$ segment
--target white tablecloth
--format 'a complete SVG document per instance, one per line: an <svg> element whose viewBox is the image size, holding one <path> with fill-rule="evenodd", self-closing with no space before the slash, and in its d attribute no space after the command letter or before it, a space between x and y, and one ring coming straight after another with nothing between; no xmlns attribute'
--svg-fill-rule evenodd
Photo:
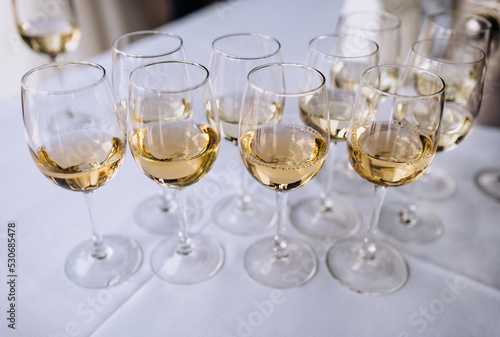
<svg viewBox="0 0 500 337"><path fill-rule="evenodd" d="M0 147L2 155L0 175L3 179L0 191L0 336L36 336L53 337L76 336L115 337L136 336L319 336L500 336L500 205L481 194L473 183L473 174L483 167L500 167L500 130L476 125L471 135L454 151L437 156L432 166L446 170L459 182L458 194L449 201L426 203L429 207L440 214L445 226L443 237L431 244L403 244L379 234L398 247L408 260L411 275L404 287L393 294L373 297L351 292L336 282L329 273L324 262L326 251L332 244L301 237L314 247L319 257L319 270L310 282L296 289L276 290L258 284L246 274L242 261L246 248L258 238L272 235L272 231L258 236L241 237L227 233L215 226L211 219L211 205L217 198L235 187L238 177L239 157L234 146L225 141L214 168L204 180L190 188L191 197L206 208L202 220L192 228L196 232L204 231L220 240L226 250L226 261L220 272L203 283L183 286L164 283L153 274L148 261L152 249L163 237L142 231L134 222L133 213L139 202L157 192L157 186L139 171L129 153L117 177L96 193L104 234L115 233L135 238L144 250L144 262L136 274L121 285L108 289L89 290L75 286L64 276L63 265L69 250L91 235L82 195L63 190L47 181L33 164L24 141L20 97L16 96L0 102ZM299 1L271 0L231 0L218 3L161 28L183 36L189 59L208 65L211 41L222 34L251 31L269 34L281 41L285 61L304 62L309 40L316 35L333 32L343 3L329 0ZM7 226L10 221L16 222L17 253L16 330L8 329ZM314 182L290 194L290 205L301 198L318 193L320 185ZM361 209L365 223L369 220L373 197L349 198ZM111 56L108 52L94 59L110 70ZM255 185L266 196L273 202L273 193ZM395 189L388 194L386 203L399 196ZM288 236L301 236L289 225Z"/></svg>

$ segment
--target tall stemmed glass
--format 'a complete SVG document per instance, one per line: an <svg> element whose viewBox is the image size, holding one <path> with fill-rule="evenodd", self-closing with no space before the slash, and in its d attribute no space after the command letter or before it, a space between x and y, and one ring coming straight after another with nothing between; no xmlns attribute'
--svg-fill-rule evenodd
<svg viewBox="0 0 500 337"><path fill-rule="evenodd" d="M323 181L321 194L317 197L311 197L300 200L291 208L291 222L301 232L306 235L317 239L330 240L347 237L355 234L362 224L361 214L355 206L344 200L332 197L332 186L336 183L333 176L333 166L336 161L333 151L338 143L344 142L347 131L347 127L355 94L363 72L368 68L378 64L378 45L373 41L357 36L331 34L315 37L310 42L306 63L323 73L326 77L326 82L328 93L328 102L330 117L330 153L324 168L318 175L326 175ZM311 120L312 123L325 121Z"/></svg>
<svg viewBox="0 0 500 337"><path fill-rule="evenodd" d="M333 246L327 254L327 265L332 275L343 285L356 292L374 295L389 293L395 291L404 285L408 276L408 268L404 258L398 250L386 243L375 239L380 211L387 187L405 185L419 178L431 163L437 148L444 98L444 81L438 76L421 68L399 65L381 65L369 69L364 73L354 103L348 129L347 142L349 158L356 172L365 179L375 185L375 202L370 226L363 240L352 239L340 241ZM389 91L383 80L387 71L395 82L389 85Z"/></svg>
<svg viewBox="0 0 500 337"><path fill-rule="evenodd" d="M338 20L336 28L336 34L351 35L375 41L379 47L378 55L380 64L396 64L400 63L401 43L401 20L395 15L381 11L356 11L341 14ZM332 186L333 191L344 194L361 196L368 195L372 192L372 186L356 174L345 156L334 169L334 181L336 182ZM382 79L384 90L388 90L388 86L393 82L393 74L386 73L387 78Z"/></svg>
<svg viewBox="0 0 500 337"><path fill-rule="evenodd" d="M23 114L26 138L31 155L39 170L51 181L62 188L83 193L89 210L92 229L92 240L85 242L74 249L67 258L65 265L65 273L71 281L81 286L91 288L100 288L114 285L133 274L140 266L142 259L142 251L135 241L117 236L102 236L94 204L94 191L106 184L116 174L122 163L126 148L125 121L119 111L119 106L108 82L104 68L97 64L84 62L61 62L38 67L25 74L22 79L22 92ZM58 122L61 115L66 114L70 108L75 114L86 118L76 119L70 124Z"/></svg>
<svg viewBox="0 0 500 337"><path fill-rule="evenodd" d="M246 83L247 74L254 68L265 63L282 62L280 42L275 39L266 35L251 33L239 33L222 36L213 41L210 60L210 71L224 138L236 145L238 140L238 126L241 102ZM276 223L276 215L270 203L261 195L256 195L249 187L248 174L242 169L237 192L233 191L216 201L213 210L213 216L218 226L232 233L245 235L262 232L271 228ZM266 120L280 117L280 110L272 104L261 111L261 116Z"/></svg>
<svg viewBox="0 0 500 337"><path fill-rule="evenodd" d="M452 12L440 12L428 16L423 25L418 40L438 39L439 40L459 41L471 44L483 50L486 55L485 63L487 64L491 47L492 31L492 24L483 16L470 13ZM457 184L454 178L445 171L439 168L433 167L415 184L412 194L421 198L432 200L446 200L455 195L457 188Z"/></svg>
<svg viewBox="0 0 500 337"><path fill-rule="evenodd" d="M221 245L213 238L199 233L191 236L188 229L189 221L185 195L185 188L196 183L206 175L212 167L218 154L220 143L220 126L210 83L208 70L200 64L184 61L164 61L141 66L133 71L130 76L130 84L128 130L130 149L137 164L144 174L165 188L172 188L175 192L179 209L179 228L178 237L168 237L160 242L154 249L151 256L151 265L153 270L160 278L171 283L184 284L200 282L214 275L223 265L224 251Z"/></svg>
<svg viewBox="0 0 500 337"><path fill-rule="evenodd" d="M243 161L249 173L262 185L277 192L278 226L274 238L265 238L252 244L245 254L244 264L249 275L259 283L276 288L287 288L301 285L313 277L317 269L317 257L313 249L306 243L296 238L285 237L286 225L287 192L294 190L306 184L319 172L327 156L330 132L327 91L324 75L315 69L304 65L285 63L275 63L257 67L248 74L248 80L242 104L239 132L239 150ZM267 107L272 104L281 111L282 117L273 119L262 118L262 110L267 116Z"/></svg>
<svg viewBox="0 0 500 337"><path fill-rule="evenodd" d="M124 114L127 115L127 105L129 82L130 72L141 65L162 61L175 60L185 60L186 56L182 39L178 35L157 31L137 31L120 36L112 44L112 83ZM141 202L136 209L134 213L135 220L139 226L149 232L160 234L176 233L178 226L178 208L173 196L167 189L159 188L157 194ZM193 209L190 213L191 220L195 221L201 214ZM146 121L149 116L145 116Z"/></svg>
<svg viewBox="0 0 500 337"><path fill-rule="evenodd" d="M75 14L73 0L60 0L49 3L45 1L33 0L12 0L15 22L20 35L23 41L34 51L48 55L53 63L63 53L75 50L77 47L81 36Z"/></svg>
<svg viewBox="0 0 500 337"><path fill-rule="evenodd" d="M444 105L440 136L437 145L437 153L453 150L464 140L471 130L480 108L483 88L485 65L485 55L482 50L466 42L448 39L444 40L434 39L414 42L406 63L432 72L442 77L446 84ZM408 202L396 201L383 208L381 215L381 230L403 241L412 241L425 242L437 239L443 231L442 220L434 213L417 204L414 200ZM409 199L413 199L413 193Z"/></svg>

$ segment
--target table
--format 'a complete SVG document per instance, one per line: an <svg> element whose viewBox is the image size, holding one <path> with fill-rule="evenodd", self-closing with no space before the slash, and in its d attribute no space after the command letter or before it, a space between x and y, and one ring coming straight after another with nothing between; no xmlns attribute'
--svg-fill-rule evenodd
<svg viewBox="0 0 500 337"><path fill-rule="evenodd" d="M0 146L2 153L0 176L4 177L0 191L0 285L0 336L39 336L50 337L83 336L103 337L118 336L368 336L500 336L500 205L480 193L473 183L473 175L483 167L500 167L500 129L478 125L458 149L436 157L433 166L445 169L459 182L458 194L449 201L426 203L443 218L445 229L442 238L431 244L403 244L383 235L379 236L397 246L406 257L410 270L409 280L400 291L384 296L366 296L349 291L334 280L325 266L325 255L332 242L322 242L304 238L289 225L288 236L299 236L315 247L320 263L318 272L309 283L294 289L272 289L256 283L245 272L242 261L245 250L254 241L274 233L243 237L230 234L216 227L211 220L211 203L236 185L240 160L234 145L224 142L214 168L204 180L190 188L190 197L205 208L203 219L192 228L194 232L205 232L219 239L226 251L226 261L220 272L203 283L182 286L165 283L152 273L148 260L152 249L163 237L142 231L134 222L133 213L139 202L155 193L158 187L140 172L129 152L118 175L96 194L104 234L116 233L135 238L143 248L144 261L137 273L122 284L112 288L91 290L76 287L64 276L63 263L70 250L91 234L82 196L62 189L46 181L33 164L24 141L20 97L16 95L0 102ZM216 4L160 28L183 36L189 59L208 65L211 41L222 34L251 31L269 34L281 41L285 61L304 62L309 40L316 35L332 32L343 3L326 0L301 1L269 0L230 0ZM8 329L9 291L7 264L7 229L9 223L15 223L17 245L16 330ZM319 184L313 180L308 186L290 193L289 204L319 192ZM373 196L349 199L360 208L366 226L372 206ZM111 70L111 55L107 52L92 59ZM397 190L390 190L386 202L402 197ZM256 185L265 197L273 198L272 192Z"/></svg>

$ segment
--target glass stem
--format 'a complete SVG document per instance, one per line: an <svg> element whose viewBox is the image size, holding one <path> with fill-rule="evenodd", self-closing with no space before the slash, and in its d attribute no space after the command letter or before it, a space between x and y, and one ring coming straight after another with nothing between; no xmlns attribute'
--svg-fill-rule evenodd
<svg viewBox="0 0 500 337"><path fill-rule="evenodd" d="M52 63L60 61L59 55L60 57L59 53L58 55L49 55L50 61Z"/></svg>
<svg viewBox="0 0 500 337"><path fill-rule="evenodd" d="M320 212L332 212L333 203L330 197L332 189L333 178L334 174L334 169L335 159L337 150L336 142L330 142L329 154L326 159L327 160L326 167L326 180L321 192L320 197Z"/></svg>
<svg viewBox="0 0 500 337"><path fill-rule="evenodd" d="M381 208L387 191L387 187L375 185L375 198L372 216L369 228L367 234L363 240L363 244L359 252L362 258L365 259L370 260L375 258L376 252L375 236L377 232L377 230Z"/></svg>
<svg viewBox="0 0 500 337"><path fill-rule="evenodd" d="M278 212L277 227L276 233L274 237L274 249L275 257L279 260L286 259L288 256L287 243L285 237L285 225L288 195L282 191L278 191L276 198Z"/></svg>
<svg viewBox="0 0 500 337"><path fill-rule="evenodd" d="M177 249L177 253L183 255L189 255L192 251L191 238L188 232L188 225L187 210L186 197L184 189L176 189L175 192L177 200L179 216L179 229L178 233L179 239L179 244Z"/></svg>
<svg viewBox="0 0 500 337"><path fill-rule="evenodd" d="M88 192L84 192L84 197L88 210L90 218L92 234L93 248L92 257L99 259L103 259L107 257L106 247L103 241L103 237L98 228L98 224L97 220L94 193L94 191L90 191Z"/></svg>
<svg viewBox="0 0 500 337"><path fill-rule="evenodd" d="M170 193L165 189L167 188L160 188L159 191L159 195L161 203L160 205L160 209L164 212L169 212L173 207L172 197Z"/></svg>
<svg viewBox="0 0 500 337"><path fill-rule="evenodd" d="M251 177L250 176L244 167L241 170L237 195L238 195L237 205L240 210L242 211L246 210L251 207L251 199L250 195L245 191L248 190L244 187L248 187L250 183L249 179L247 179Z"/></svg>
<svg viewBox="0 0 500 337"><path fill-rule="evenodd" d="M406 203L405 204L403 209L399 212L400 222L403 225L407 227L413 227L417 222L417 206L415 194L415 183L411 183L407 187L409 191L409 195Z"/></svg>

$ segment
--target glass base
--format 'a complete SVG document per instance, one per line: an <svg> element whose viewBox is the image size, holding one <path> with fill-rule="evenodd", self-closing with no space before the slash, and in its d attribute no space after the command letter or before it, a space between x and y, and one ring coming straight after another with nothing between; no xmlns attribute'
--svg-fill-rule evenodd
<svg viewBox="0 0 500 337"><path fill-rule="evenodd" d="M360 213L356 207L350 203L339 200L334 200L331 207L324 207L321 198L309 198L300 201L291 207L291 221L294 227L303 234L312 238L326 241L344 238L354 235L360 228L362 224L362 218Z"/></svg>
<svg viewBox="0 0 500 337"><path fill-rule="evenodd" d="M359 174L350 166L349 162L346 162L345 165L338 165L334 167L332 179L333 183L331 187L332 191L340 194L359 197L364 196L373 195L373 185L368 182L359 176Z"/></svg>
<svg viewBox="0 0 500 337"><path fill-rule="evenodd" d="M404 285L408 278L408 267L404 258L400 252L393 247L385 243L379 242L376 243L376 257L372 259L365 259L361 257L360 250L362 246L362 240L345 240L337 243L327 252L327 265L332 275L336 279L344 286L356 292L371 295L379 295L391 293L399 289Z"/></svg>
<svg viewBox="0 0 500 337"><path fill-rule="evenodd" d="M175 200L169 200L170 207L166 208L162 207L163 203L161 194L146 199L138 205L134 213L134 218L138 226L150 233L163 235L172 234L176 235L179 229L179 216L177 204ZM188 207L188 220L190 224L196 223L200 218L202 212L194 207Z"/></svg>
<svg viewBox="0 0 500 337"><path fill-rule="evenodd" d="M416 197L428 200L439 201L451 199L457 192L457 185L455 180L447 173L433 168L424 173L419 179L412 183L414 186L412 192ZM406 187L402 187L403 192Z"/></svg>
<svg viewBox="0 0 500 337"><path fill-rule="evenodd" d="M217 201L213 208L213 216L216 224L223 229L234 234L245 235L261 233L270 229L276 224L277 216L273 208L272 203L268 202L264 199L255 197L242 206L237 194L230 194Z"/></svg>
<svg viewBox="0 0 500 337"><path fill-rule="evenodd" d="M153 250L150 261L152 268L156 275L165 281L176 284L191 284L203 281L215 275L220 269L224 262L224 250L218 241L210 237L201 235L198 235L191 238L191 252L187 254L182 254L178 252L179 246L179 240L177 236L164 239Z"/></svg>
<svg viewBox="0 0 500 337"><path fill-rule="evenodd" d="M313 249L306 243L298 239L292 238L287 238L287 257L283 258L277 258L274 249L275 247L273 238L266 238L256 242L246 251L244 259L244 266L250 276L259 283L274 288L290 288L299 286L309 281L316 273L318 266L318 261L317 256Z"/></svg>
<svg viewBox="0 0 500 337"><path fill-rule="evenodd" d="M475 180L476 184L480 189L484 193L497 201L500 201L500 169L498 168L496 169L486 169L479 172L475 175Z"/></svg>
<svg viewBox="0 0 500 337"><path fill-rule="evenodd" d="M102 258L93 257L94 243L90 240L79 245L71 252L66 261L65 268L65 272L68 278L74 283L82 287L89 288L104 288L116 285L136 272L141 264L142 260L142 251L139 245L133 240L115 236L105 236L103 240L106 250L106 256Z"/></svg>
<svg viewBox="0 0 500 337"><path fill-rule="evenodd" d="M410 222L405 222L402 213L408 206L402 202L392 202L382 207L379 223L379 228L386 234L404 242L412 242L425 243L437 240L443 234L443 223L437 214L419 205L416 209L416 217Z"/></svg>

